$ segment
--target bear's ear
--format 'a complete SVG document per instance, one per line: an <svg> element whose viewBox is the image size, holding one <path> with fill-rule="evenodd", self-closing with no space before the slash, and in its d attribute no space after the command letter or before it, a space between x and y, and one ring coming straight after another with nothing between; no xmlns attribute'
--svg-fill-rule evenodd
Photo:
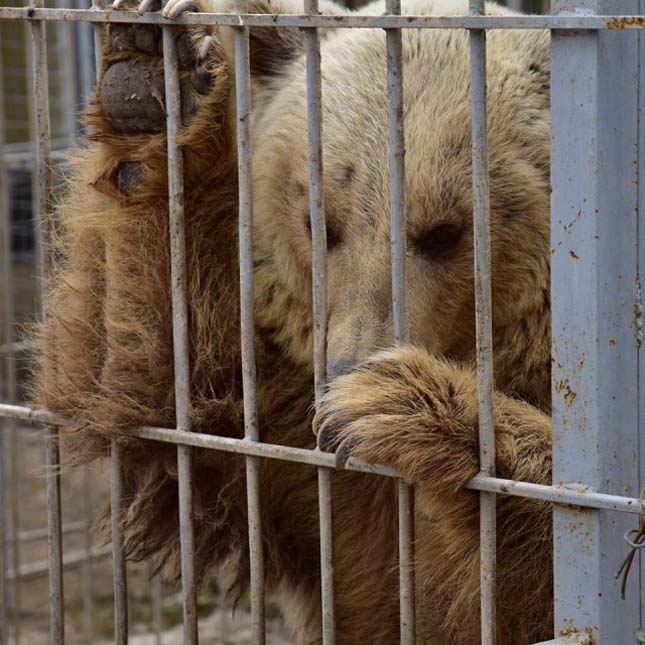
<svg viewBox="0 0 645 645"><path fill-rule="evenodd" d="M303 35L299 28L267 27L265 28L251 28L249 33L250 47L250 68L252 76L257 79L278 75L285 66L303 53L304 47ZM296 14L304 12L303 0L247 0L245 13L254 14ZM217 34L231 68L235 64L234 41L234 27L218 27ZM235 0L210 0L210 11L221 13L234 13ZM345 9L331 2L320 2L321 13L346 13ZM324 30L320 37L324 37Z"/></svg>

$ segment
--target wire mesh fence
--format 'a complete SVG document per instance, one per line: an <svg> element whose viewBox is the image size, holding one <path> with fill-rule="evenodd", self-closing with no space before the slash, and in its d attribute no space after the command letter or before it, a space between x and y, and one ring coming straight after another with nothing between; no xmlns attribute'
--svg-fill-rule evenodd
<svg viewBox="0 0 645 645"><path fill-rule="evenodd" d="M190 379L182 156L177 142L181 111L176 43L167 21L159 16L64 5L46 8L37 2L24 7L0 7L2 87L0 93L0 180L3 220L3 373L0 478L2 603L0 642L30 642L23 632L22 593L32 578L49 575L50 643L64 643L66 626L64 572L78 567L82 573L82 641L96 642L96 569L98 561L112 556L115 643L126 643L131 636L131 565L126 565L120 520L124 489L120 444L112 440L108 490L98 490L91 469L75 474L82 499L72 520L63 514L58 429L68 422L47 411L27 408L20 388L29 348L23 345L16 321L27 322L46 309L48 246L52 191L64 170L67 149L78 141L84 130L77 117L93 87L95 70L100 68L102 24L119 23L162 24L166 119L176 424L173 428L132 427L131 436L176 445L181 551L182 638L185 643L198 643L198 607L194 557L192 459L195 448L242 454L246 462L250 563L251 641L265 643L267 627L261 524L260 459L289 460L318 468L322 621L323 643L335 643L331 470L337 464L332 454L264 443L259 440L255 372L252 214L251 113L249 29L254 26L303 28L306 46L310 205L313 257L315 384L317 402L326 383L325 214L323 199L320 28L385 28L387 37L392 263L392 298L395 345L407 343L405 283L405 159L402 83L404 72L400 29L469 29L470 39L479 410L480 473L467 485L481 496L481 643L496 642L496 496L512 495L549 501L557 505L556 575L565 591L556 594L556 630L566 642L633 642L609 639L620 633L621 616L633 611L634 603L619 606L602 597L609 584L604 573L580 584L570 582L586 567L599 568L601 546L606 549L603 509L633 516L645 512L643 503L627 485L617 492L611 467L599 456L573 477L571 463L563 463L553 486L500 479L495 474L495 453L486 82L486 29L551 29L561 88L552 100L561 117L555 118L554 131L563 139L581 87L562 88L579 68L567 66L566 56L581 56L579 64L592 82L586 104L602 106L584 124L592 132L603 109L601 60L605 30L639 30L643 25L638 6L625 17L601 14L595 5L582 12L569 12L557 2L553 16L486 16L483 2L472 0L468 16L401 16L401 2L388 0L385 15L320 16L317 0L306 0L304 15L246 15L244 0L239 1L234 15L187 14L177 21L183 24L228 25L235 27L241 313L245 438L235 439L191 432ZM414 492L407 482L399 482L400 642L415 643ZM24 446L44 439L47 527L25 529L21 520ZM112 512L111 544L106 547L93 544L91 529L98 494L109 495ZM563 143L554 142L559 177L593 185L595 200L607 184L572 170ZM580 538L576 535L558 551L559 538L584 517L593 554L565 563ZM157 642L161 642L162 583L158 579L147 601L152 602ZM380 477L398 477L392 470L350 459L346 468ZM47 559L29 559L30 545L48 539ZM581 303L579 310L555 309L568 320L585 309ZM513 8L550 11L549 6L513 4ZM74 549L65 553L62 547L69 536L77 536ZM46 428L39 438L25 428L38 423ZM560 206L580 202L565 191ZM596 142L581 143L573 137L578 148L589 152ZM617 60L611 59L605 73L615 75ZM640 39L628 53L638 60ZM629 428L630 440L638 437L638 424ZM641 260L635 256L632 271L639 274ZM634 406L638 415L640 398L637 385ZM570 418L556 406L555 418ZM598 299L597 283L587 298ZM604 255L592 257L603 268ZM574 596L579 608L569 607Z"/></svg>

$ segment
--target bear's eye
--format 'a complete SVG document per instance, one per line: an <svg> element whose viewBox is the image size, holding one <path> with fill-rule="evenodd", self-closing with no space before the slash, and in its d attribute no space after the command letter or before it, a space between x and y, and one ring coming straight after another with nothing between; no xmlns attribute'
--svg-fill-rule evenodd
<svg viewBox="0 0 645 645"><path fill-rule="evenodd" d="M334 228L330 226L329 221L326 224L326 232L327 250L330 251L336 247L340 244L340 239ZM307 215L305 220L310 241L312 238L312 232L311 223L309 215Z"/></svg>
<svg viewBox="0 0 645 645"><path fill-rule="evenodd" d="M419 251L431 258L440 258L448 255L455 249L462 237L463 233L463 227L452 224L439 224L418 238L415 244Z"/></svg>

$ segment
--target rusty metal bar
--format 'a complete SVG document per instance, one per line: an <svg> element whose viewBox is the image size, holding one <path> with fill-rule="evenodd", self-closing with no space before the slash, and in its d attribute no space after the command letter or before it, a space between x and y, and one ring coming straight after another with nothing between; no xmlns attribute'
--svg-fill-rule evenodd
<svg viewBox="0 0 645 645"><path fill-rule="evenodd" d="M399 346L408 343L406 283L406 267L407 245L406 222L405 156L403 88L402 33L399 29L387 29L386 34L388 101L388 122L390 155L391 249L392 279L392 307L395 345ZM398 484L399 541L400 642L405 645L412 645L415 641L415 593L414 558L414 489L401 479ZM386 0L386 12L391 15L401 15L401 0Z"/></svg>
<svg viewBox="0 0 645 645"><path fill-rule="evenodd" d="M337 463L334 455L311 450L197 433L159 427L144 427L129 428L130 435L143 439L190 446L263 458L290 461L312 466L332 467ZM585 488L562 484L550 486L486 476L479 474L469 481L466 488L541 500L563 505L572 505L587 508L597 508L631 514L645 514L645 502L637 498L606 494ZM18 419L26 423L44 423L61 426L67 425L63 419L44 410L6 404L0 404L0 417ZM369 464L351 457L345 466L346 470L396 478L398 473L387 467Z"/></svg>
<svg viewBox="0 0 645 645"><path fill-rule="evenodd" d="M236 114L238 159L239 205L239 242L242 368L245 428L245 439L249 442L260 442L257 406L257 381L255 347L254 294L252 234L253 220L253 193L251 131L251 93L249 32L247 28L237 27L234 34L235 56ZM261 524L260 473L261 462L255 457L247 456L246 463L250 566L250 575L253 643L264 645L266 638L264 586L264 565ZM235 10L241 13L246 0L235 0Z"/></svg>
<svg viewBox="0 0 645 645"><path fill-rule="evenodd" d="M430 15L412 16L386 16L351 14L336 16L330 15L270 14L249 14L186 13L172 20L173 24L194 25L222 25L236 27L350 28L413 29L487 29L584 30L639 30L645 28L645 15L569 15L555 16L551 15L457 16L434 16ZM148 13L141 15L137 13L111 10L51 9L38 8L33 10L23 7L0 7L0 20L26 20L32 22L53 20L95 22L153 24L167 25L169 20L158 13Z"/></svg>
<svg viewBox="0 0 645 645"><path fill-rule="evenodd" d="M164 73L165 79L167 148L168 152L169 212L171 264L171 285L173 324L173 343L176 422L177 428L184 431L191 431L190 406L190 368L187 293L183 182L183 154L177 143L178 132L181 125L180 89L176 45L172 26L163 30ZM193 518L192 453L190 446L178 446L177 458L178 467L179 506L183 615L183 637L185 645L196 645L198 641L196 586L194 563L195 548Z"/></svg>
<svg viewBox="0 0 645 645"><path fill-rule="evenodd" d="M551 282L553 477L555 483L577 481L592 490L634 496L643 488L644 428L642 378L642 297L638 289L643 272L642 245L642 205L643 167L643 58L638 35L595 32L569 34L555 31L551 36ZM636 556L633 573L625 580L625 595L621 597L621 579L615 575L626 554L625 532L636 526L633 518L558 506L554 508L554 583L556 636L576 634L594 643L638 642L642 624L644 560ZM599 0L553 0L555 14L601 14L608 10L629 13L645 8L638 0L607 2Z"/></svg>
<svg viewBox="0 0 645 645"><path fill-rule="evenodd" d="M309 200L312 240L312 282L314 337L314 381L316 406L323 394L327 377L326 363L327 333L327 287L326 266L327 246L324 201L322 131L322 94L320 44L317 28L304 29L307 84L306 88L309 156ZM322 637L324 645L334 645L335 636L332 491L331 470L321 467L318 471L318 486L320 533L322 625ZM304 10L311 15L319 14L319 0L305 0Z"/></svg>
<svg viewBox="0 0 645 645"><path fill-rule="evenodd" d="M474 234L477 359L479 428L480 472L490 477L495 477L495 429L493 403L494 382L493 377L491 270L490 261L490 223L486 91L486 32L482 30L471 30L470 37L472 131L472 158L474 214L473 219ZM480 491L481 623L481 637L483 645L493 645L496 641L496 608L495 597L496 575L496 498L493 492ZM484 0L469 0L470 15L485 14Z"/></svg>
<svg viewBox="0 0 645 645"><path fill-rule="evenodd" d="M113 568L114 602L114 636L116 645L126 645L128 638L128 604L127 571L126 561L124 552L123 535L121 523L123 502L123 490L122 449L117 439L112 439L110 461L111 470L110 489L111 525Z"/></svg>

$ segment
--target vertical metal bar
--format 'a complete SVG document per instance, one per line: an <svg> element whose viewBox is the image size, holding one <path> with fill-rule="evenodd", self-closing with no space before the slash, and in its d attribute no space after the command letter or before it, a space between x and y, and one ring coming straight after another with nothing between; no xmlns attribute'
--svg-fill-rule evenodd
<svg viewBox="0 0 645 645"><path fill-rule="evenodd" d="M184 431L191 431L190 406L190 364L187 295L186 258L183 189L183 154L177 143L178 132L181 124L180 88L176 44L171 26L163 29L164 72L165 78L167 148L168 152L169 211L173 328L173 346L175 385L176 427ZM188 446L178 446L177 452L183 608L183 636L185 645L196 645L198 638L196 587L194 564L193 490L192 483L192 449Z"/></svg>
<svg viewBox="0 0 645 645"><path fill-rule="evenodd" d="M93 516L92 479L89 464L83 470L83 500L85 524L85 533L84 537L86 557L83 570L83 580L84 594L83 598L84 612L84 623L85 639L87 643L92 643L94 639L94 590L92 550L93 546L92 531ZM97 24L92 26L96 43L94 51L95 67L97 74L101 67L102 61L103 25ZM86 76L84 80L87 84L83 91L85 101L91 92L91 79ZM84 61L84 69L90 68L89 61ZM96 2L101 0L91 0L94 8ZM84 52L85 56L89 54L88 50ZM81 35L86 31L82 30Z"/></svg>
<svg viewBox="0 0 645 645"><path fill-rule="evenodd" d="M61 514L60 465L59 438L57 429L48 426L46 434L45 460L47 471L47 486L46 495L49 533L48 540L50 596L50 640L53 645L63 645L65 639L64 626L63 562Z"/></svg>
<svg viewBox="0 0 645 645"><path fill-rule="evenodd" d="M114 603L114 635L116 645L125 645L128 640L128 605L127 572L126 561L124 551L122 527L121 526L123 499L123 482L122 449L117 439L111 439L111 457L110 461L111 469L110 492L111 516L111 528L113 563Z"/></svg>
<svg viewBox="0 0 645 645"><path fill-rule="evenodd" d="M155 641L156 645L162 645L163 639L163 587L161 574L156 574L152 581L152 593L153 615L155 630Z"/></svg>
<svg viewBox="0 0 645 645"><path fill-rule="evenodd" d="M645 37L640 30L637 35L638 61L637 84L637 96L638 114L642 116L637 119L638 145L638 163L636 173L638 180L638 211L639 215L636 219L638 247L637 258L636 302L634 310L635 330L638 359L637 365L638 383L637 387L638 419L639 491L645 487L645 349L643 345L645 341L645 300L643 294L645 286L645 223L642 218L645 211L645 182L639 179L645 171L645 124L640 120L645 112L645 93L643 89L645 70ZM640 610L640 640L645 643L645 602L642 597L645 590L645 555L639 552L639 591L641 595ZM638 15L645 15L645 0L638 0Z"/></svg>
<svg viewBox="0 0 645 645"><path fill-rule="evenodd" d="M553 31L551 45L552 148L551 153L551 269L553 353L552 372L554 484L639 496L639 405L638 376L639 343L638 242L639 138L639 67L637 34L583 31L572 34ZM629 577L625 600L620 599L620 581L614 578L627 549L622 536L635 522L608 512L555 506L554 513L555 634L588 634L597 643L621 643L631 641L640 625L642 593L636 573ZM559 0L553 4L554 13L639 13L638 0Z"/></svg>
<svg viewBox="0 0 645 645"><path fill-rule="evenodd" d="M83 616L85 639L88 644L93 643L93 567L92 548L93 544L91 526L92 528L92 491L93 483L89 465L83 466L83 513L85 521L84 536L85 561L83 565Z"/></svg>
<svg viewBox="0 0 645 645"><path fill-rule="evenodd" d="M103 44L104 32L103 25L97 23L93 25L94 44L95 64L95 81L97 81L101 72L103 57ZM106 4L104 0L91 0L91 7L94 9L104 9Z"/></svg>
<svg viewBox="0 0 645 645"><path fill-rule="evenodd" d="M308 136L309 152L309 196L312 239L312 278L313 292L315 401L317 405L324 391L326 376L327 311L326 302L327 294L326 267L327 245L324 200L322 133L322 99L320 45L318 30L314 28L303 29L306 55ZM319 467L318 474L320 537L322 619L322 635L324 645L333 645L335 637L332 502L331 470ZM319 14L319 0L305 0L304 9L307 14Z"/></svg>
<svg viewBox="0 0 645 645"><path fill-rule="evenodd" d="M257 382L255 348L254 294L252 237L253 211L250 58L248 28L238 27L235 31L235 54L236 116L238 156L239 212L239 248L241 315L241 337L245 430L245 438L249 441L260 441L257 408ZM247 497L249 532L250 574L253 642L261 645L265 643L264 563L261 524L260 489L260 463L257 457L246 456ZM244 13L246 4L245 0L235 0L235 12Z"/></svg>
<svg viewBox="0 0 645 645"><path fill-rule="evenodd" d="M2 241L3 308L4 312L4 327L3 342L9 344L13 342L13 299L14 295L11 244L11 218L9 210L9 197L8 176L5 157L6 143L6 122L3 74L0 73L0 234ZM0 432L0 645L7 645L9 638L8 551L8 526L9 520L7 490L8 486L6 432ZM15 373L14 368L15 356L11 348L7 353L4 365L6 376L6 396L11 397L12 386L9 381ZM3 70L2 50L0 46L0 70ZM9 425L9 433L13 429ZM10 423L9 419L2 422Z"/></svg>
<svg viewBox="0 0 645 645"><path fill-rule="evenodd" d="M33 85L33 108L35 151L35 171L33 175L33 196L34 218L36 230L37 263L38 267L40 308L45 316L48 266L49 202L51 186L51 132L49 110L49 95L47 61L45 22L34 20L30 23L31 39L31 54ZM34 0L29 6L40 9L43 5L42 0Z"/></svg>
<svg viewBox="0 0 645 645"><path fill-rule="evenodd" d="M5 433L0 431L0 645L6 645L9 641L9 597L8 590L9 586L8 577L8 516L7 489Z"/></svg>
<svg viewBox="0 0 645 645"><path fill-rule="evenodd" d="M77 43L76 39L77 25L70 22L65 25L64 21L59 27L59 38L58 47L62 49L62 64L64 71L62 77L64 100L63 99L64 110L65 136L71 146L77 134L79 125L77 117L79 102L79 64ZM62 0L61 4L65 8L74 9L74 0Z"/></svg>
<svg viewBox="0 0 645 645"><path fill-rule="evenodd" d="M394 334L394 341L397 346L408 343L406 283L406 259L407 253L406 216L404 114L402 48L402 34L399 29L386 30L389 135L390 155L392 302ZM401 643L407 645L415 642L415 597L414 552L414 488L399 480L398 487L399 536L400 631ZM401 15L401 0L386 0L386 13Z"/></svg>
<svg viewBox="0 0 645 645"><path fill-rule="evenodd" d="M15 332L14 289L14 273L12 250L12 225L10 209L7 165L4 156L6 141L6 125L3 78L0 78L0 210L2 214L2 264L3 286L3 341L8 347L4 362L5 376L4 380L5 386L3 394L8 402L17 403L16 360L14 345L16 338ZM2 511L4 518L2 525L5 540L8 536L9 513L11 517L12 566L14 571L19 571L21 560L21 546L18 536L20 525L19 500L19 479L21 475L20 465L21 461L18 446L18 429L15 421L7 419L2 422L7 426L8 448L5 436L0 439L3 443L0 458L3 462L0 466L3 471L1 485L6 487L3 492L4 503ZM16 577L13 583L13 605L12 616L14 645L20 644L21 609L21 579ZM7 629L9 625L8 580L2 594L6 597L7 602L3 604ZM2 542L4 565L8 564L7 541ZM2 69L2 55L0 51L0 69ZM10 490L9 500L5 499Z"/></svg>
<svg viewBox="0 0 645 645"><path fill-rule="evenodd" d="M19 448L19 430L16 422L9 420L9 455L10 465L9 469L10 489L11 537L13 545L12 554L12 566L14 571L19 571L21 564L21 544L18 538L20 527L20 480L22 476L21 460L21 452ZM12 610L13 628L13 645L19 645L21 638L22 582L19 577L16 577L13 584L13 606ZM16 364L14 352L10 350L7 355L7 392L9 402L17 402ZM13 330L14 318L13 297L13 289L9 294L8 302L11 306L7 311L7 328L11 330L9 343L16 339ZM13 271L12 266L6 278L9 279Z"/></svg>
<svg viewBox="0 0 645 645"><path fill-rule="evenodd" d="M31 54L33 81L35 158L35 169L33 185L33 198L36 232L38 272L40 283L40 305L42 316L46 316L46 297L48 266L49 204L51 184L51 164L49 98L45 23L41 21L31 21ZM46 447L45 452L47 495L49 580L50 584L50 640L53 645L62 645L64 641L64 606L61 517L60 474L60 456L57 428L48 428L46 432ZM36 8L42 7L42 0L33 0L30 6Z"/></svg>
<svg viewBox="0 0 645 645"><path fill-rule="evenodd" d="M491 289L489 188L486 96L486 34L484 30L470 30L470 37L472 132L473 212L474 233L477 359L479 423L480 467L481 474L495 476L495 433L493 401L492 304ZM481 637L483 645L493 645L496 641L496 602L495 597L496 575L496 499L494 494L481 491L480 496L480 547L481 569L480 581L481 605ZM485 13L484 0L469 0L469 14L480 15Z"/></svg>

